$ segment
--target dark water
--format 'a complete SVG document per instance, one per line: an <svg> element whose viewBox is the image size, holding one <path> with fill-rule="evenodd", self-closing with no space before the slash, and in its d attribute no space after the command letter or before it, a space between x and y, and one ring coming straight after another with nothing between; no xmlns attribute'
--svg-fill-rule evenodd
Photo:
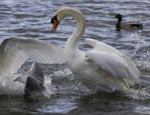
<svg viewBox="0 0 150 115"><path fill-rule="evenodd" d="M83 39L90 38L96 39L109 44L120 50L126 54L135 62L137 66L141 71L142 75L150 76L150 60L149 56L150 44L150 19L150 1L148 0L103 0L44 0L0 0L0 35L1 39L14 36L21 37L40 39L50 42L58 44L63 46L66 40L72 32L74 28L74 24L72 20L68 18L60 25L56 33L50 33L50 20L53 14L59 7L64 6L69 6L78 8L82 11L86 19L86 31L80 43L80 48L84 49L86 46ZM149 77L143 77L144 81L142 84L143 89L142 89L140 95L138 90L132 91L130 95L126 95L119 93L107 94L105 93L93 94L82 85L75 77L68 68L67 65L41 65L46 75L49 75L52 79L52 85L53 89L56 93L49 98L40 99L32 100L28 101L24 99L22 94L18 95L0 95L0 115L14 115L18 114L27 115L145 115L150 115L150 98ZM144 30L140 33L127 31L117 32L115 30L115 24L116 20L113 18L116 13L120 13L124 16L124 20L130 21L134 20L135 21L142 22L144 25Z"/></svg>

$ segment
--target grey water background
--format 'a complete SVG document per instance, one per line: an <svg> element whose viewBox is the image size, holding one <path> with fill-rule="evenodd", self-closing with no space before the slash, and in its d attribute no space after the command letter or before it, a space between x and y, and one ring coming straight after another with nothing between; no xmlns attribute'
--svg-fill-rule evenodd
<svg viewBox="0 0 150 115"><path fill-rule="evenodd" d="M150 115L150 89L149 91L150 82L149 78L150 72L150 60L149 56L150 50L150 2L149 0L84 0L17 0L0 0L0 38L2 39L10 37L23 37L28 38L41 39L64 47L66 39L71 35L75 25L74 21L70 18L68 18L61 23L56 33L51 33L50 29L50 20L56 10L61 7L64 6L76 7L82 11L86 20L86 30L83 38L79 44L79 47L84 50L88 48L85 44L84 39L91 38L107 43L120 50L130 57L136 64L142 74L148 77L143 77L142 81L143 81L141 93L140 94L138 89L137 89L129 95L125 95L120 93L115 93L109 94L102 92L97 94L93 94L80 83L71 72L66 64L58 65L59 64L52 65L44 64L46 65L40 64L43 69L44 73L52 78L52 87L55 92L50 98L41 99L28 101L24 100L23 95L0 95L0 115L14 115L18 114L27 115ZM121 13L124 17L124 21L135 21L144 23L144 28L142 32L131 31L127 31L115 32L115 26L116 20L114 17L116 13Z"/></svg>

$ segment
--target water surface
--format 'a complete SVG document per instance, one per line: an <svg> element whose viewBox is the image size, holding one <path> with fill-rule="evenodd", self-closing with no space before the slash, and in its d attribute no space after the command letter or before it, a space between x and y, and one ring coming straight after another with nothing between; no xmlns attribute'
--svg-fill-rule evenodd
<svg viewBox="0 0 150 115"><path fill-rule="evenodd" d="M50 33L50 20L54 13L59 7L64 6L76 7L82 11L86 20L86 30L83 38L79 44L79 47L84 50L88 47L85 44L85 38L91 38L107 43L120 50L130 57L136 64L143 76L144 75L150 76L150 60L149 56L150 44L150 11L150 0L120 0L122 1L114 0L63 0L21 0L0 0L0 35L1 39L9 37L22 37L29 38L40 39L57 44L63 47L67 39L71 34L73 30L75 25L71 18L68 18L61 23L56 33ZM3 115L23 114L34 115L79 115L98 115L102 114L107 115L142 115L146 115L150 114L150 103L149 99L150 95L149 84L149 77L144 78L146 82L143 83L143 88L140 95L138 90L132 91L130 95L126 95L119 93L108 94L103 92L97 94L93 94L80 83L71 72L66 64L60 65L41 65L45 74L46 75L52 78L52 87L55 92L50 98L39 99L35 100L28 101L23 98L23 94L17 95L0 95L0 114ZM144 25L144 29L141 33L127 31L117 32L115 30L115 25L116 21L114 17L116 13L121 13L124 17L123 21L133 21L142 22Z"/></svg>

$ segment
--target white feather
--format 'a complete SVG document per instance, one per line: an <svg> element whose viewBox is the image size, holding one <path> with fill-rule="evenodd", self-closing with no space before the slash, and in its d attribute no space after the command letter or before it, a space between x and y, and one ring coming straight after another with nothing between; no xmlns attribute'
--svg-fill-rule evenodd
<svg viewBox="0 0 150 115"><path fill-rule="evenodd" d="M42 63L46 63L50 64L57 63L61 64L65 62L65 57L64 53L63 48L60 48L51 44L46 43L42 41L33 39L24 39L12 38L8 38L10 39L6 39L1 43L0 50L0 56L1 54L0 61L0 76L4 76L8 73L12 73L16 72L19 67L28 59L30 58L31 59L34 61Z"/></svg>
<svg viewBox="0 0 150 115"><path fill-rule="evenodd" d="M136 76L140 76L140 73L138 69L137 69L135 64L124 54L118 50L111 46L102 42L100 42L96 40L88 38L87 40L86 38L86 43L92 47L94 48L90 51L87 51L86 54L88 58L92 60L96 64L102 68L107 72L108 72L114 76L121 77L125 77L123 78L129 79L128 82L132 84L134 83L138 83L139 81L139 77Z"/></svg>
<svg viewBox="0 0 150 115"><path fill-rule="evenodd" d="M139 78L136 77L139 76L139 72L136 68L130 67L131 63L130 63L124 58L114 53L106 52L91 51L87 51L86 53L86 57L87 56L89 60L93 61L93 63L97 65L99 69L101 69L107 73L109 73L110 76L116 78L122 79L126 79L130 85L132 85L139 82ZM134 66L136 65L131 65Z"/></svg>

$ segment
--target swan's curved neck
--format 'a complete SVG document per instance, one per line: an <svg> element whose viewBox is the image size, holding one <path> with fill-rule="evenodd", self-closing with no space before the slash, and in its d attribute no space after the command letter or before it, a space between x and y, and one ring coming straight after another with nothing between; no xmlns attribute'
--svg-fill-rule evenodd
<svg viewBox="0 0 150 115"><path fill-rule="evenodd" d="M65 48L67 53L71 54L72 53L76 53L73 51L78 49L77 45L84 32L85 28L85 23L84 18L80 12L76 10L70 9L69 9L65 12L64 13L64 18L66 16L70 16L74 18L75 19L77 24L76 23L76 27L74 31L73 32L73 33L69 38L66 43Z"/></svg>

